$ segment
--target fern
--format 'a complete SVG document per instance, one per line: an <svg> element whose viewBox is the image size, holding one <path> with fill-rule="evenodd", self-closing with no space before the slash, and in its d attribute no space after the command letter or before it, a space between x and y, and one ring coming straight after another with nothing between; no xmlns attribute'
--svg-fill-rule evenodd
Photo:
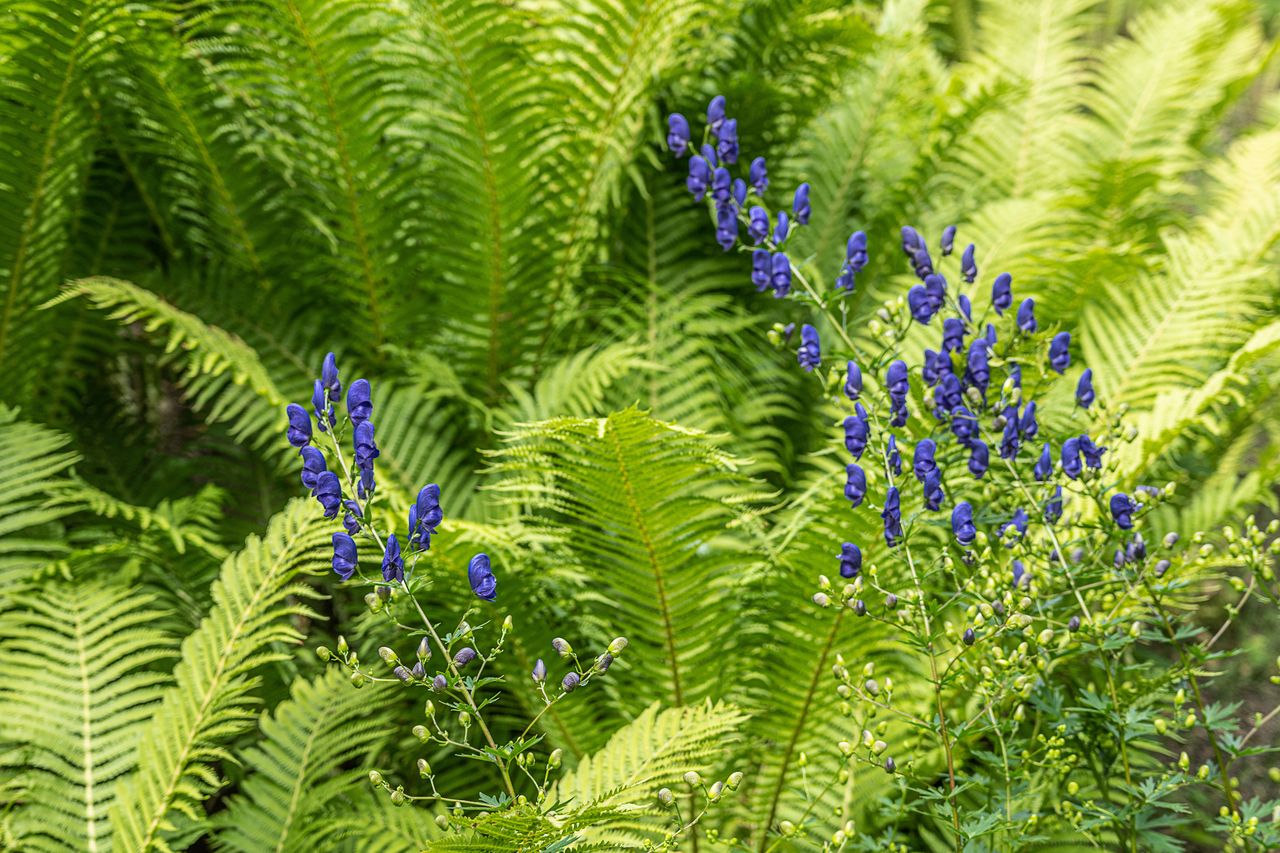
<svg viewBox="0 0 1280 853"><path fill-rule="evenodd" d="M76 453L67 449L69 439L53 431L17 420L18 412L0 405L0 453L6 461L0 484L0 584L7 592L26 579L37 568L67 553L66 544L51 527L70 512L69 508L49 505L49 494L64 481L65 471L79 459ZM7 604L0 597L0 609Z"/></svg>

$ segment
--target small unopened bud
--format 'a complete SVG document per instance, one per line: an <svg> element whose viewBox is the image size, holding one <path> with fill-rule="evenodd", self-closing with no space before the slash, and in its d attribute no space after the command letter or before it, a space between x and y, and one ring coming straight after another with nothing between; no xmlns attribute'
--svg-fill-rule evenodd
<svg viewBox="0 0 1280 853"><path fill-rule="evenodd" d="M415 680L425 680L425 669L422 661L417 661L411 669L411 674Z"/></svg>
<svg viewBox="0 0 1280 853"><path fill-rule="evenodd" d="M332 655L331 651L327 647L321 646L316 649L317 655L321 661L327 662L331 659Z"/></svg>
<svg viewBox="0 0 1280 853"><path fill-rule="evenodd" d="M602 674L606 673L611 665L614 659L612 655L606 652L598 658L595 664L595 669Z"/></svg>
<svg viewBox="0 0 1280 853"><path fill-rule="evenodd" d="M722 795L724 790L724 783L720 781L716 781L708 790L708 799L712 802L718 802Z"/></svg>
<svg viewBox="0 0 1280 853"><path fill-rule="evenodd" d="M475 650L469 647L464 647L455 654L454 659L454 664L459 668L464 667L477 657Z"/></svg>
<svg viewBox="0 0 1280 853"><path fill-rule="evenodd" d="M440 830L445 831L449 828L449 817L445 814L439 814L435 819L436 824Z"/></svg>
<svg viewBox="0 0 1280 853"><path fill-rule="evenodd" d="M424 661L429 660L431 656L431 652L428 638L424 636L420 641L416 651L416 655L419 661Z"/></svg>
<svg viewBox="0 0 1280 853"><path fill-rule="evenodd" d="M1167 559L1162 559L1155 564L1154 571L1157 578L1162 577L1168 570L1171 566L1171 562Z"/></svg>
<svg viewBox="0 0 1280 853"><path fill-rule="evenodd" d="M626 649L629 644L628 640L624 637L618 637L611 641L608 647L608 652L615 657L619 655Z"/></svg>
<svg viewBox="0 0 1280 853"><path fill-rule="evenodd" d="M669 788L663 787L657 793L657 799L660 805L664 808L670 808L674 802L674 796L672 792Z"/></svg>
<svg viewBox="0 0 1280 853"><path fill-rule="evenodd" d="M877 696L880 691L880 687L877 681L873 679L867 679L864 683L864 689L870 696Z"/></svg>
<svg viewBox="0 0 1280 853"><path fill-rule="evenodd" d="M580 677L577 672L569 672L564 677L561 684L562 688L565 693L573 692L580 685Z"/></svg>
<svg viewBox="0 0 1280 853"><path fill-rule="evenodd" d="M407 799L402 787L398 786L392 793L390 798L393 805L398 806L402 806L406 803Z"/></svg>
<svg viewBox="0 0 1280 853"><path fill-rule="evenodd" d="M1178 767L1184 771L1188 770L1190 765L1190 760L1188 755L1185 751L1181 753L1178 762Z"/></svg>
<svg viewBox="0 0 1280 853"><path fill-rule="evenodd" d="M896 769L896 763L892 757L885 758L884 765L885 772L891 775L895 773Z"/></svg>
<svg viewBox="0 0 1280 853"><path fill-rule="evenodd" d="M353 685L357 688L363 687L366 682L366 678L364 674L358 671L352 673L350 680Z"/></svg>
<svg viewBox="0 0 1280 853"><path fill-rule="evenodd" d="M340 655L345 656L348 654L349 650L348 644L344 636L339 635L337 643L337 650Z"/></svg>
<svg viewBox="0 0 1280 853"><path fill-rule="evenodd" d="M398 657L394 651L388 647L383 646L378 649L379 655L383 661L393 665L399 663Z"/></svg>
<svg viewBox="0 0 1280 853"><path fill-rule="evenodd" d="M547 669L542 658L537 660L532 670L531 677L536 683L541 684L545 682L547 675Z"/></svg>
<svg viewBox="0 0 1280 853"><path fill-rule="evenodd" d="M384 585L380 585L376 587L376 595L384 602L389 600L392 594L392 590L390 586Z"/></svg>
<svg viewBox="0 0 1280 853"><path fill-rule="evenodd" d="M898 595L889 592L885 599L885 605L886 609L892 610L896 608L898 604Z"/></svg>
<svg viewBox="0 0 1280 853"><path fill-rule="evenodd" d="M469 711L463 710L458 713L458 721L464 728L470 726L471 722L471 715Z"/></svg>
<svg viewBox="0 0 1280 853"><path fill-rule="evenodd" d="M557 637L552 640L552 648L563 658L568 658L572 653L572 647L567 641L562 638Z"/></svg>
<svg viewBox="0 0 1280 853"><path fill-rule="evenodd" d="M406 683L413 679L409 670L402 665L397 665L393 670L393 674L402 682Z"/></svg>
<svg viewBox="0 0 1280 853"><path fill-rule="evenodd" d="M434 691L441 692L447 688L448 684L447 678L442 674L437 674L432 680L431 686Z"/></svg>
<svg viewBox="0 0 1280 853"><path fill-rule="evenodd" d="M856 599L853 605L853 609L856 615L860 617L865 616L867 610L865 601L861 599Z"/></svg>
<svg viewBox="0 0 1280 853"><path fill-rule="evenodd" d="M563 753L562 749L558 748L550 753L548 760L548 767L552 769L558 769L562 763Z"/></svg>
<svg viewBox="0 0 1280 853"><path fill-rule="evenodd" d="M691 770L685 773L683 777L685 782L692 787L698 787L701 783L701 778L699 773Z"/></svg>
<svg viewBox="0 0 1280 853"><path fill-rule="evenodd" d="M366 605L371 612L376 614L381 611L383 604L382 600L376 594L371 592L365 595L364 598Z"/></svg>
<svg viewBox="0 0 1280 853"><path fill-rule="evenodd" d="M813 595L812 599L814 603L820 607L825 608L829 606L830 602L829 596L825 593L819 592Z"/></svg>
<svg viewBox="0 0 1280 853"><path fill-rule="evenodd" d="M736 791L742 782L744 777L742 773L735 771L729 775L726 781L726 786L731 790Z"/></svg>
<svg viewBox="0 0 1280 853"><path fill-rule="evenodd" d="M413 727L411 731L414 737L420 741L426 743L430 738L429 730L425 726L418 724Z"/></svg>
<svg viewBox="0 0 1280 853"><path fill-rule="evenodd" d="M1073 632L1079 630L1081 623L1080 616L1072 616L1067 625L1068 631Z"/></svg>
<svg viewBox="0 0 1280 853"><path fill-rule="evenodd" d="M779 825L779 831L784 836L789 837L795 834L796 830L795 824L788 820L782 820Z"/></svg>
<svg viewBox="0 0 1280 853"><path fill-rule="evenodd" d="M424 715L428 718L434 718L436 709L433 700L427 700L424 706Z"/></svg>
<svg viewBox="0 0 1280 853"><path fill-rule="evenodd" d="M506 632L510 632L513 628L513 621L512 617L509 613L504 619L502 626L502 630Z"/></svg>
<svg viewBox="0 0 1280 853"><path fill-rule="evenodd" d="M380 786L383 782L383 777L377 770L371 770L368 775L370 783L375 786Z"/></svg>
<svg viewBox="0 0 1280 853"><path fill-rule="evenodd" d="M428 761L422 757L417 760L417 767L421 778L425 779L431 776L431 767Z"/></svg>
<svg viewBox="0 0 1280 853"><path fill-rule="evenodd" d="M871 750L874 755L881 755L887 748L887 743L881 740L877 740L872 743Z"/></svg>
<svg viewBox="0 0 1280 853"><path fill-rule="evenodd" d="M963 635L963 641L965 645L972 646L976 640L976 634L972 628L967 628Z"/></svg>

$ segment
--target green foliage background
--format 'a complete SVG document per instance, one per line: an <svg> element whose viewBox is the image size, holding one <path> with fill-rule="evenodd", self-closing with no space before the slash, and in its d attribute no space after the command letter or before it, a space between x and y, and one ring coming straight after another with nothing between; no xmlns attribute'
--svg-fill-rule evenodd
<svg viewBox="0 0 1280 853"><path fill-rule="evenodd" d="M835 740L841 721L818 687L840 647L901 651L877 630L815 620L802 607L815 567L830 563L839 490L830 432L811 418L817 394L763 333L793 309L753 293L744 258L719 254L660 142L667 110L694 115L719 91L740 120L743 151L768 156L776 192L810 181L814 224L797 238L792 257L834 277L850 230L869 232L872 260L850 309L863 322L910 280L897 255L897 226L958 224L984 271L1008 270L1046 316L1072 330L1104 396L1127 405L1143 438L1120 451L1132 477L1179 484L1179 500L1158 519L1164 529L1201 529L1271 501L1278 467L1280 132L1274 9L1246 2L846 2L751 0L322 0L149 2L13 0L0 20L0 668L0 845L21 849L418 850L433 837L432 815L394 809L355 783L369 766L409 768L408 706L398 691L354 692L309 653L341 631L363 649L387 638L327 573L327 532L299 494L293 452L283 440L283 405L306 400L324 352L375 384L382 485L399 511L425 481L441 483L447 522L431 561L442 609L462 602L461 566L480 545L490 551L523 634L511 661L516 683L555 633L586 649L625 633L636 647L597 697L548 718L547 742L565 749L584 802L629 783L655 788L691 767L751 770L725 824L753 837L805 810L796 758ZM641 772L626 763L663 736L664 714L701 715L685 740ZM829 795L866 808L882 790L871 780ZM642 820L604 842L611 850L646 837ZM534 699L512 690L513 718Z"/></svg>

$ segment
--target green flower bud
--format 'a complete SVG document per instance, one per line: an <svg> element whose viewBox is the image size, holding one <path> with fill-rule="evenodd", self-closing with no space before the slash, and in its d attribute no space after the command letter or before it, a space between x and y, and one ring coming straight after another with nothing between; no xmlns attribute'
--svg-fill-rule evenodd
<svg viewBox="0 0 1280 853"><path fill-rule="evenodd" d="M418 770L421 778L425 779L431 776L432 769L427 759L419 758L417 762Z"/></svg>
<svg viewBox="0 0 1280 853"><path fill-rule="evenodd" d="M718 802L721 798L724 788L724 783L720 781L716 781L708 790L708 798L710 802Z"/></svg>
<svg viewBox="0 0 1280 853"><path fill-rule="evenodd" d="M624 637L617 637L611 641L608 647L609 653L617 657L628 647L629 641Z"/></svg>
<svg viewBox="0 0 1280 853"><path fill-rule="evenodd" d="M830 605L830 600L826 593L818 592L813 595L812 599L814 603L820 607L826 608Z"/></svg>
<svg viewBox="0 0 1280 853"><path fill-rule="evenodd" d="M402 787L398 786L392 793L390 798L393 805L397 806L402 806L406 803L407 799Z"/></svg>
<svg viewBox="0 0 1280 853"><path fill-rule="evenodd" d="M377 770L371 770L368 775L370 783L375 787L383 784L383 777Z"/></svg>
<svg viewBox="0 0 1280 853"><path fill-rule="evenodd" d="M364 674L358 671L354 671L350 677L350 682L357 688L362 688L366 682L366 678Z"/></svg>
<svg viewBox="0 0 1280 853"><path fill-rule="evenodd" d="M448 816L444 814L440 814L435 818L435 822L439 829L443 831L448 829L449 825L449 820Z"/></svg>
<svg viewBox="0 0 1280 853"><path fill-rule="evenodd" d="M509 613L504 619L502 626L502 630L506 632L510 632L513 628L513 622L512 617Z"/></svg>
<svg viewBox="0 0 1280 853"><path fill-rule="evenodd" d="M384 646L378 649L378 653L383 661L393 665L399 663L398 657L394 651L388 647Z"/></svg>
<svg viewBox="0 0 1280 853"><path fill-rule="evenodd" d="M321 646L316 649L317 656L322 662L327 662L331 659L332 655L331 651L326 646Z"/></svg>
<svg viewBox="0 0 1280 853"><path fill-rule="evenodd" d="M741 772L736 771L730 774L726 782L726 786L732 791L736 791L742 782L744 777Z"/></svg>
<svg viewBox="0 0 1280 853"><path fill-rule="evenodd" d="M411 731L414 737L424 743L428 741L430 737L429 729L420 724L414 726Z"/></svg>
<svg viewBox="0 0 1280 853"><path fill-rule="evenodd" d="M663 787L657 793L657 799L660 805L664 808L670 808L674 803L674 796L672 792L669 788Z"/></svg>
<svg viewBox="0 0 1280 853"><path fill-rule="evenodd" d="M419 661L425 661L431 659L431 652L428 638L424 636L421 639L416 651L416 655Z"/></svg>
<svg viewBox="0 0 1280 853"><path fill-rule="evenodd" d="M692 787L698 787L701 783L701 776L695 771L689 771L684 774L683 778L686 783Z"/></svg>
<svg viewBox="0 0 1280 853"><path fill-rule="evenodd" d="M782 835L786 837L789 837L795 834L796 830L795 824L788 820L783 820L779 825L779 830Z"/></svg>
<svg viewBox="0 0 1280 853"><path fill-rule="evenodd" d="M1177 763L1179 768L1185 771L1189 769L1190 760L1188 755L1184 750L1181 754Z"/></svg>
<svg viewBox="0 0 1280 853"><path fill-rule="evenodd" d="M369 593L364 596L364 600L370 612L377 613L381 611L383 603L381 599L374 593Z"/></svg>
<svg viewBox="0 0 1280 853"><path fill-rule="evenodd" d="M548 761L548 767L552 769L557 769L561 766L563 754L562 749L558 748L551 752Z"/></svg>
<svg viewBox="0 0 1280 853"><path fill-rule="evenodd" d="M349 648L345 637L340 635L337 642L337 647L338 653L342 656L346 656L349 650Z"/></svg>

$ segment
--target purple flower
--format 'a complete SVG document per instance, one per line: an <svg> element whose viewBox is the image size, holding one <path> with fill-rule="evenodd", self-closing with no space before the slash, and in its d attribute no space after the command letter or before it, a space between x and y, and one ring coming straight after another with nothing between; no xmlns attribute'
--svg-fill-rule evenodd
<svg viewBox="0 0 1280 853"><path fill-rule="evenodd" d="M890 486L886 495L884 507L881 514L884 524L884 535L886 543L889 547L894 547L902 541L904 533L901 524L901 513L899 489L895 486Z"/></svg>
<svg viewBox="0 0 1280 853"><path fill-rule="evenodd" d="M975 478L980 479L984 476L989 466L989 451L987 445L979 439L974 439L970 445L970 457L968 463L968 467L971 473Z"/></svg>
<svg viewBox="0 0 1280 853"><path fill-rule="evenodd" d="M738 158L739 148L737 126L737 119L726 119L718 130L717 152L721 161L730 164L734 164Z"/></svg>
<svg viewBox="0 0 1280 853"><path fill-rule="evenodd" d="M349 535L354 536L360 531L361 527L360 522L364 517L358 502L353 500L344 500L342 505L345 511L342 522L344 528Z"/></svg>
<svg viewBox="0 0 1280 853"><path fill-rule="evenodd" d="M677 158L682 157L687 151L691 136L690 127L686 118L681 113L673 113L668 116L668 126L667 143L670 150Z"/></svg>
<svg viewBox="0 0 1280 853"><path fill-rule="evenodd" d="M937 367L939 354L927 348L924 351L921 372L923 382L928 386L932 387L937 383L939 376Z"/></svg>
<svg viewBox="0 0 1280 853"><path fill-rule="evenodd" d="M404 565L400 547L397 537L394 533L388 536L382 562L382 574L386 582L404 582Z"/></svg>
<svg viewBox="0 0 1280 853"><path fill-rule="evenodd" d="M1069 348L1071 337L1069 332L1063 331L1055 335L1051 343L1049 353L1051 368L1060 374L1064 373L1069 366L1071 361Z"/></svg>
<svg viewBox="0 0 1280 853"><path fill-rule="evenodd" d="M712 177L711 167L707 159L700 155L693 155L690 159L688 176L686 182L687 189L694 195L695 201L702 201Z"/></svg>
<svg viewBox="0 0 1280 853"><path fill-rule="evenodd" d="M1024 564L1019 560L1012 560L1012 581L1015 588L1025 585L1022 583L1025 577L1028 585L1030 581L1030 576L1026 572Z"/></svg>
<svg viewBox="0 0 1280 853"><path fill-rule="evenodd" d="M1062 485L1057 485L1053 495L1045 505L1044 514L1044 518L1048 523L1053 524L1057 522L1062 516L1063 508Z"/></svg>
<svg viewBox="0 0 1280 853"><path fill-rule="evenodd" d="M334 572L338 574L343 581L349 580L357 567L358 563L357 547L351 536L344 533L334 533L332 537L333 549L332 565Z"/></svg>
<svg viewBox="0 0 1280 853"><path fill-rule="evenodd" d="M714 170L711 185L711 194L717 205L722 208L727 206L731 196L732 178L727 168L719 167Z"/></svg>
<svg viewBox="0 0 1280 853"><path fill-rule="evenodd" d="M580 684L581 679L578 673L571 671L564 676L561 685L564 692L567 693L574 691Z"/></svg>
<svg viewBox="0 0 1280 853"><path fill-rule="evenodd" d="M845 432L845 441L847 449L853 456L855 460L860 460L869 439L870 432L868 423L859 417L851 415L846 418L843 423Z"/></svg>
<svg viewBox="0 0 1280 853"><path fill-rule="evenodd" d="M358 424L354 431L354 455L356 467L362 471L373 468L374 461L380 454L374 439L374 426L370 420L365 420Z"/></svg>
<svg viewBox="0 0 1280 853"><path fill-rule="evenodd" d="M788 257L783 253L777 253L772 256L772 270L770 282L774 291L775 298L783 298L788 294L791 287L791 270Z"/></svg>
<svg viewBox="0 0 1280 853"><path fill-rule="evenodd" d="M933 440L925 438L916 444L913 454L913 472L917 479L924 482L929 474L938 469L935 458L936 444Z"/></svg>
<svg viewBox="0 0 1280 853"><path fill-rule="evenodd" d="M984 338L976 338L970 345L967 361L966 378L968 384L978 389L985 399L990 377L988 354L989 342Z"/></svg>
<svg viewBox="0 0 1280 853"><path fill-rule="evenodd" d="M945 277L936 273L927 275L924 279L924 286L934 313L940 311L944 304L947 283Z"/></svg>
<svg viewBox="0 0 1280 853"><path fill-rule="evenodd" d="M317 448L310 446L304 446L300 452L303 462L301 481L303 485L314 492L319 476L327 470L325 459L322 453Z"/></svg>
<svg viewBox="0 0 1280 853"><path fill-rule="evenodd" d="M1072 437L1063 442L1060 455L1063 472L1071 479L1078 479L1082 471L1080 455L1080 442L1078 438Z"/></svg>
<svg viewBox="0 0 1280 853"><path fill-rule="evenodd" d="M1093 374L1091 368L1086 368L1081 375L1078 382L1076 392L1076 399L1077 405L1083 408L1088 409L1095 400L1095 393L1092 381Z"/></svg>
<svg viewBox="0 0 1280 853"><path fill-rule="evenodd" d="M855 288L855 273L846 265L842 267L836 279L835 284L836 288L848 292L852 292Z"/></svg>
<svg viewBox="0 0 1280 853"><path fill-rule="evenodd" d="M901 231L901 241L903 252L908 258L912 258L919 249L924 247L924 243L917 230L910 226L902 226Z"/></svg>
<svg viewBox="0 0 1280 853"><path fill-rule="evenodd" d="M532 680L539 684L545 682L547 675L547 669L543 660L539 658L536 661L531 673Z"/></svg>
<svg viewBox="0 0 1280 853"><path fill-rule="evenodd" d="M1010 527L1017 532L1019 538L1025 534L1028 526L1029 518L1025 510L1019 507L1009 521L1000 526L999 533L1002 538Z"/></svg>
<svg viewBox="0 0 1280 853"><path fill-rule="evenodd" d="M1002 437L1000 451L1001 458L1010 459L1015 458L1019 450L1021 441L1018 426L1018 420L1015 407L1012 417L1008 415Z"/></svg>
<svg viewBox="0 0 1280 853"><path fill-rule="evenodd" d="M937 511L946 497L941 486L941 473L939 469L935 468L928 473L923 482L925 508L931 511Z"/></svg>
<svg viewBox="0 0 1280 853"><path fill-rule="evenodd" d="M1053 467L1050 443L1046 442L1043 446L1042 453L1033 470L1033 474L1036 480L1042 482L1052 475Z"/></svg>
<svg viewBox="0 0 1280 853"><path fill-rule="evenodd" d="M496 597L497 580L491 570L489 557L483 553L477 553L470 561L468 569L468 576L471 589L476 596L487 601L494 601Z"/></svg>
<svg viewBox="0 0 1280 853"><path fill-rule="evenodd" d="M952 431L961 445L968 446L975 440L980 430L980 425L977 417L972 413L965 406L961 405L952 410L951 414L952 420L951 425Z"/></svg>
<svg viewBox="0 0 1280 853"><path fill-rule="evenodd" d="M1025 333L1031 334L1037 331L1038 325L1034 313L1034 299L1029 297L1020 304L1017 314L1017 324L1019 329Z"/></svg>
<svg viewBox="0 0 1280 853"><path fill-rule="evenodd" d="M905 397L891 397L890 404L890 416L889 425L895 427L901 427L905 425L909 417L909 410L907 406Z"/></svg>
<svg viewBox="0 0 1280 853"><path fill-rule="evenodd" d="M944 257L948 256L952 253L957 229L956 225L950 225L943 229L940 243L941 251Z"/></svg>
<svg viewBox="0 0 1280 853"><path fill-rule="evenodd" d="M854 274L860 272L866 265L868 261L867 242L866 234L862 231L857 231L852 234L847 242L847 251L846 262Z"/></svg>
<svg viewBox="0 0 1280 853"><path fill-rule="evenodd" d="M904 396L909 392L908 369L906 363L900 359L892 362L888 367L886 373L886 387L891 396Z"/></svg>
<svg viewBox="0 0 1280 853"><path fill-rule="evenodd" d="M739 209L744 205L747 194L747 187L746 183L743 179L739 178L733 181L732 188L732 196Z"/></svg>
<svg viewBox="0 0 1280 853"><path fill-rule="evenodd" d="M717 164L718 160L715 147L709 144L703 144L700 149L700 154L707 163L712 170Z"/></svg>
<svg viewBox="0 0 1280 853"><path fill-rule="evenodd" d="M1034 439L1038 433L1038 422L1036 416L1036 403L1033 401L1029 401L1026 406L1019 422L1019 429L1023 437L1027 439Z"/></svg>
<svg viewBox="0 0 1280 853"><path fill-rule="evenodd" d="M411 546L417 544L424 550L430 548L430 537L435 534L444 514L440 505L440 490L438 484L429 484L420 489L414 504L409 511L409 542Z"/></svg>
<svg viewBox="0 0 1280 853"><path fill-rule="evenodd" d="M803 225L808 224L811 213L810 200L809 202L810 186L808 183L801 183L797 188L794 195L793 206L793 214L798 224Z"/></svg>
<svg viewBox="0 0 1280 853"><path fill-rule="evenodd" d="M942 350L946 352L959 351L963 346L963 342L965 331L965 322L957 318L947 318L943 321Z"/></svg>
<svg viewBox="0 0 1280 853"><path fill-rule="evenodd" d="M887 465L894 475L898 476L902 474L901 456L896 444L896 436L890 435L888 439L885 452Z"/></svg>
<svg viewBox="0 0 1280 853"><path fill-rule="evenodd" d="M975 246L971 242L962 253L961 264L962 275L966 283L972 284L975 280L978 273L978 269L975 262Z"/></svg>
<svg viewBox="0 0 1280 853"><path fill-rule="evenodd" d="M375 485L374 469L371 467L360 471L360 475L357 487L357 494L360 499L367 499L373 492Z"/></svg>
<svg viewBox="0 0 1280 853"><path fill-rule="evenodd" d="M1109 504L1112 517L1119 528L1127 530L1133 528L1132 514L1139 509L1140 505L1125 493L1117 493L1111 497Z"/></svg>
<svg viewBox="0 0 1280 853"><path fill-rule="evenodd" d="M285 407L289 423L286 434L288 442L293 446L300 448L310 443L312 435L311 417L301 405L292 403Z"/></svg>
<svg viewBox="0 0 1280 853"><path fill-rule="evenodd" d="M751 206L749 214L748 234L755 245L759 245L768 235L770 222L767 211L762 206Z"/></svg>
<svg viewBox="0 0 1280 853"><path fill-rule="evenodd" d="M757 194L762 197L769 184L766 165L766 161L764 157L757 157L751 163L749 169L749 181Z"/></svg>
<svg viewBox="0 0 1280 853"><path fill-rule="evenodd" d="M752 254L752 283L756 286L757 292L763 292L770 284L772 254L764 249L755 249Z"/></svg>
<svg viewBox="0 0 1280 853"><path fill-rule="evenodd" d="M333 471L326 471L318 475L313 492L323 508L325 518L334 518L342 501L341 485L338 477Z"/></svg>
<svg viewBox="0 0 1280 853"><path fill-rule="evenodd" d="M1012 305L1012 291L1011 287L1012 277L1007 271L998 275L993 283L992 294L992 304L999 316Z"/></svg>
<svg viewBox="0 0 1280 853"><path fill-rule="evenodd" d="M777 223L775 228L773 237L775 244L780 245L785 242L789 234L789 222L785 211L779 211L777 215Z"/></svg>
<svg viewBox="0 0 1280 853"><path fill-rule="evenodd" d="M849 579L856 577L860 572L862 564L862 555L858 545L846 542L842 544L840 556L840 576Z"/></svg>
<svg viewBox="0 0 1280 853"><path fill-rule="evenodd" d="M329 403L326 391L321 380L317 379L314 383L312 406L318 429L322 432L326 432L328 427L333 426L336 422L333 406Z"/></svg>
<svg viewBox="0 0 1280 853"><path fill-rule="evenodd" d="M907 302L911 315L916 321L922 324L928 324L935 312L925 287L921 285L915 285L908 291Z"/></svg>
<svg viewBox="0 0 1280 853"><path fill-rule="evenodd" d="M370 396L371 392L369 381L362 379L358 379L348 388L347 401L348 415L352 424L358 427L360 423L371 418L373 407Z"/></svg>
<svg viewBox="0 0 1280 853"><path fill-rule="evenodd" d="M972 312L970 299L967 295L961 294L957 299L959 309L967 321L972 321Z"/></svg>
<svg viewBox="0 0 1280 853"><path fill-rule="evenodd" d="M1090 468L1095 469L1100 469L1102 465L1101 455L1107 451L1107 447L1100 447L1095 444L1087 434L1082 434L1079 438L1079 448L1084 457L1085 464Z"/></svg>
<svg viewBox="0 0 1280 853"><path fill-rule="evenodd" d="M329 352L325 357L322 363L321 383L328 393L329 400L335 402L340 399L342 386L340 379L335 356L333 352Z"/></svg>
<svg viewBox="0 0 1280 853"><path fill-rule="evenodd" d="M963 546L969 546L976 537L976 528L973 521L973 513L971 505L964 500L956 504L952 514L951 521L953 532L958 542Z"/></svg>
<svg viewBox="0 0 1280 853"><path fill-rule="evenodd" d="M478 657L476 651L470 647L464 647L457 652L454 656L453 661L456 667L463 668Z"/></svg>
<svg viewBox="0 0 1280 853"><path fill-rule="evenodd" d="M917 277L923 280L934 272L932 261L927 248L922 243L916 250L912 257L913 270Z"/></svg>
<svg viewBox="0 0 1280 853"><path fill-rule="evenodd" d="M709 102L706 114L707 120L710 130L714 133L718 131L725 119L726 111L726 103L724 95L717 95Z"/></svg>
<svg viewBox="0 0 1280 853"><path fill-rule="evenodd" d="M1008 366L1007 373L1008 377L1012 382L1013 387L1021 389L1022 385L1022 378L1020 365L1016 363L1013 363Z"/></svg>
<svg viewBox="0 0 1280 853"><path fill-rule="evenodd" d="M852 504L853 508L857 508L861 504L866 492L866 480L864 470L856 463L850 463L847 467L847 481L844 491L845 496Z"/></svg>
<svg viewBox="0 0 1280 853"><path fill-rule="evenodd" d="M853 401L857 401L861 394L863 386L863 380L861 370L852 360L847 363L846 381L844 388L845 393L848 398Z"/></svg>
<svg viewBox="0 0 1280 853"><path fill-rule="evenodd" d="M807 371L811 371L820 365L820 346L818 334L810 324L803 324L801 331L801 343L797 352L798 363ZM775 264L777 256L775 256Z"/></svg>
<svg viewBox="0 0 1280 853"><path fill-rule="evenodd" d="M737 243L738 221L735 210L729 206L722 206L717 209L717 218L716 239L724 251L729 251Z"/></svg>

